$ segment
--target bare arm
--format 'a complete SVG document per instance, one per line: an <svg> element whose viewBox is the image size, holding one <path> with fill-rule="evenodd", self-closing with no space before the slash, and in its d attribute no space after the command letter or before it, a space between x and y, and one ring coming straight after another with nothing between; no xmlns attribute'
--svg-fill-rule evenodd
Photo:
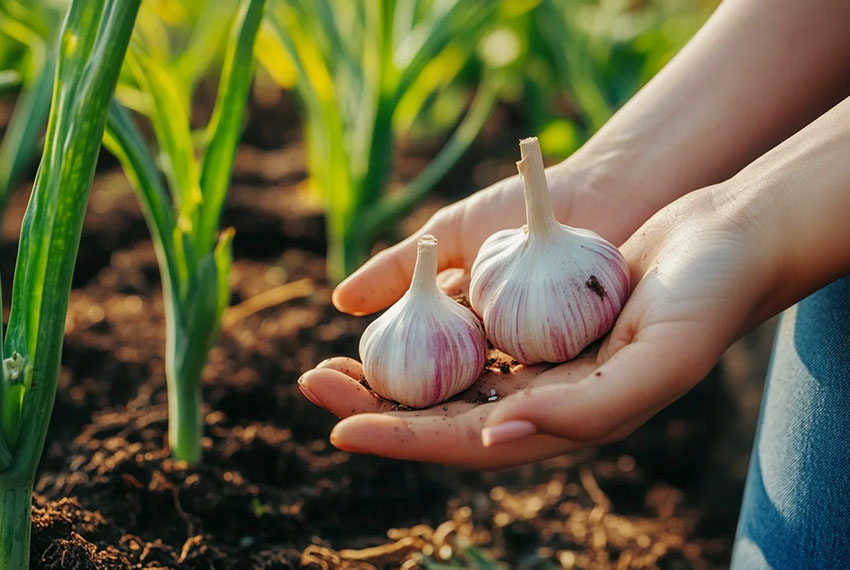
<svg viewBox="0 0 850 570"><path fill-rule="evenodd" d="M839 0L726 0L684 49L569 160L576 172L590 176L592 184L645 201L655 210L691 190L723 181L826 111L850 93L850 42L848 38L850 2Z"/></svg>

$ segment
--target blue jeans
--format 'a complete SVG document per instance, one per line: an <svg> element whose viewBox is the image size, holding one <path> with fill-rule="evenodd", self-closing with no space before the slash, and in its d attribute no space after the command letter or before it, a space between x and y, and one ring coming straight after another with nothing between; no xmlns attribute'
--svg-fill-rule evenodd
<svg viewBox="0 0 850 570"><path fill-rule="evenodd" d="M732 570L756 570L769 568L777 570L850 568L850 277L845 277L820 290L788 310L781 317L765 389L756 437L751 459L731 565Z"/></svg>

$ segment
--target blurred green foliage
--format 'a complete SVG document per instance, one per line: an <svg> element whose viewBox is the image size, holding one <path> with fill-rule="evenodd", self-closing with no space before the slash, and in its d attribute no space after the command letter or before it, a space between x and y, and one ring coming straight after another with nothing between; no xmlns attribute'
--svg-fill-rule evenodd
<svg viewBox="0 0 850 570"><path fill-rule="evenodd" d="M486 121L497 98L505 70L516 57L477 57L477 47L496 22L533 7L534 1L450 0L377 0L366 2L343 0L277 0L268 14L264 46L257 54L272 76L283 82L292 77L304 116L308 161L312 186L324 201L327 213L328 269L332 279L341 279L365 260L377 235L422 199L471 144ZM454 131L442 149L418 176L393 193L387 192L392 169L395 137L431 118L430 126L441 131L454 124ZM476 85L468 91L469 82L464 72L472 72ZM453 87L465 79L464 91L458 93ZM288 61L294 73L288 72L283 62Z"/></svg>
<svg viewBox="0 0 850 570"><path fill-rule="evenodd" d="M26 3L21 0L0 0L0 81L0 93L17 93L16 104L0 143L0 212L23 171L34 159L39 148L39 140L46 127L54 76L54 63L55 53L53 47L64 9L65 1L41 0Z"/></svg>
<svg viewBox="0 0 850 570"><path fill-rule="evenodd" d="M535 37L526 64L525 93L531 131L539 135L546 156L563 158L576 149L676 54L704 22L717 5L719 0L542 0L528 29Z"/></svg>
<svg viewBox="0 0 850 570"><path fill-rule="evenodd" d="M523 0L483 2L472 0L377 0L373 2L277 0L268 20L259 57L272 76L298 93L304 117L311 185L326 203L330 278L341 279L365 260L376 238L423 198L456 163L483 127L497 98L523 112L528 124L526 133L539 135L546 156L561 159L575 150L675 54L711 13L715 0ZM442 149L413 181L392 187L393 143L398 136L416 140L446 140Z"/></svg>
<svg viewBox="0 0 850 570"><path fill-rule="evenodd" d="M270 0L255 52L267 73L281 86L295 91L303 116L311 188L326 207L330 277L340 280L366 258L375 240L390 229L434 188L475 140L499 100L527 123L525 134L537 134L548 158L564 158L576 149L679 50L709 15L719 0ZM145 0L137 22L133 53L143 44L145 57L171 78L161 98L178 102L188 119L194 119L193 97L201 80L214 74L223 60L226 33L238 5L238 0ZM60 12L67 0L0 0L0 92L20 90L19 108L26 110L27 87L36 83L39 55L58 21L48 14ZM441 149L413 180L401 181L392 178L395 143L400 139ZM124 68L116 94L123 106L152 119L152 96L141 87L131 65ZM8 144L0 152L0 185L9 171L17 172L26 152L12 152L21 146ZM37 120L19 120L17 131L12 120L7 137L11 142L26 134L32 139ZM190 132L195 147L203 147L204 131ZM162 155L159 160L167 177L176 176Z"/></svg>
<svg viewBox="0 0 850 570"><path fill-rule="evenodd" d="M133 49L135 53L144 52L144 57L170 78L168 90L163 96L170 97L191 117L192 99L200 81L215 74L221 65L225 50L226 38L240 5L239 0L146 0L142 5L134 32ZM150 118L155 111L151 108L151 95L139 86L139 78L130 59L123 69L116 95L123 105Z"/></svg>

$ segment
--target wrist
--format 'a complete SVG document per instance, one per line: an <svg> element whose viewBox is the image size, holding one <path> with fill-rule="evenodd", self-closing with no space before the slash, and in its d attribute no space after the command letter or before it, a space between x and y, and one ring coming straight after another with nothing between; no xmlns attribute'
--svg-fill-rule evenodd
<svg viewBox="0 0 850 570"><path fill-rule="evenodd" d="M713 216L718 223L736 227L736 236L753 254L753 271L748 274L757 277L764 286L760 288L760 300L754 306L750 321L755 325L782 311L828 283L850 271L850 261L846 244L850 238L850 232L842 232L843 214L830 221L830 211L843 213L850 204L846 194L843 201L840 193L803 192L798 186L799 182L760 168L750 168L724 183L711 188Z"/></svg>
<svg viewBox="0 0 850 570"><path fill-rule="evenodd" d="M628 179L627 170L619 168L615 160L606 159L600 160L588 153L579 151L559 163L546 169L556 216L562 223L592 229L617 245L623 242L664 204L658 205L647 200L635 182ZM604 224L587 224L593 220L604 221Z"/></svg>

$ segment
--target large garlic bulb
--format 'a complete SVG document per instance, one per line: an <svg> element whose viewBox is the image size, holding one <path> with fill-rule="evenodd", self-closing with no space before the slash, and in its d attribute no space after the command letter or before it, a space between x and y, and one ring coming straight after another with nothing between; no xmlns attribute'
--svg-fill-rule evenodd
<svg viewBox="0 0 850 570"><path fill-rule="evenodd" d="M537 138L528 138L520 142L522 160L517 165L524 185L527 225L521 228L496 232L483 243L471 271L470 300L472 307L483 319L487 336L495 347L525 364L566 361L576 356L587 346L610 330L630 291L628 264L617 248L592 231L572 228L558 223L554 215Z"/></svg>
<svg viewBox="0 0 850 570"><path fill-rule="evenodd" d="M437 241L433 236L425 235L419 239L415 268L410 288L403 297L368 327L361 338L359 348L365 377L372 389L382 396L410 407L421 408L438 403L466 389L478 378L484 367L486 352L486 340L479 320L472 312L447 296L436 285L437 263Z"/></svg>

